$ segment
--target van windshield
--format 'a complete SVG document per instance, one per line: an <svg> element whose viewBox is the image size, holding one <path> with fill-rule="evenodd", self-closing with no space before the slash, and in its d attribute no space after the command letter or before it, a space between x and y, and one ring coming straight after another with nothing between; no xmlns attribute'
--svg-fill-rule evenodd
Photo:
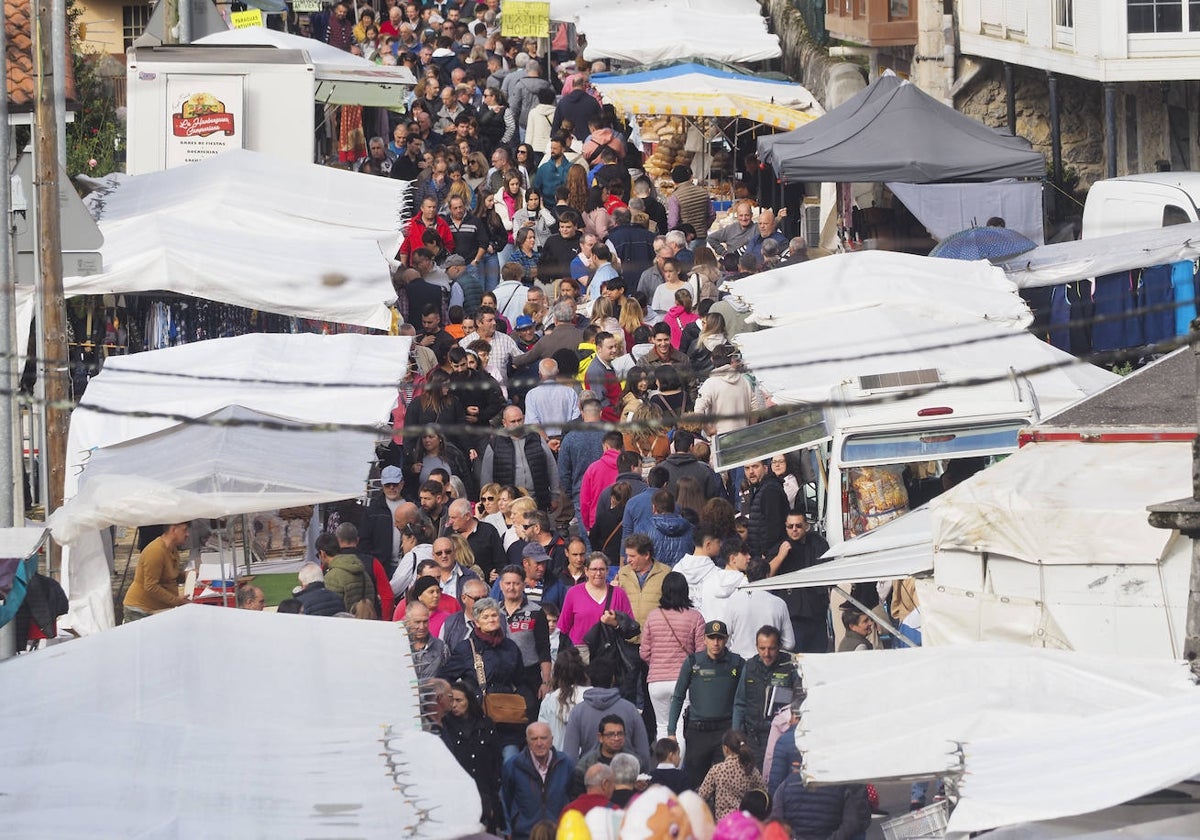
<svg viewBox="0 0 1200 840"><path fill-rule="evenodd" d="M1012 420L998 423L963 427L949 427L932 430L909 430L886 433L876 433L850 436L843 443L841 453L841 466L892 464L1003 453L1017 449L1017 432L1027 424L1023 421Z"/></svg>

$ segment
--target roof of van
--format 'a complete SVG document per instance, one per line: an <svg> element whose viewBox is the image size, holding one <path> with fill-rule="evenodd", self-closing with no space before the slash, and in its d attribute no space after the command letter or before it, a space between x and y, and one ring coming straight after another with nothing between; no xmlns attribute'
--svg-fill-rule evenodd
<svg viewBox="0 0 1200 840"><path fill-rule="evenodd" d="M1039 424L1037 428L1052 431L1068 428L1081 429L1168 430L1197 430L1197 384L1195 355L1191 347L1183 347L1162 359L1123 378L1109 387Z"/></svg>
<svg viewBox="0 0 1200 840"><path fill-rule="evenodd" d="M1173 171L1169 172L1140 173L1097 181L1093 186L1104 183L1125 181L1150 183L1176 187L1190 192L1200 190L1200 172L1194 171Z"/></svg>

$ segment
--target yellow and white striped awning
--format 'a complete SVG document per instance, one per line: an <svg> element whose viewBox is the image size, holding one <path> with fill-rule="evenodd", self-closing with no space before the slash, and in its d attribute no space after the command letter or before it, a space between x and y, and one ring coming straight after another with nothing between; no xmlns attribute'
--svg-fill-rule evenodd
<svg viewBox="0 0 1200 840"><path fill-rule="evenodd" d="M810 122L820 116L816 109L798 110L740 95L723 93L692 93L652 91L635 88L605 87L601 91L603 99L614 106L618 112L639 115L681 116L694 118L711 117L738 117L752 120L784 130L792 130Z"/></svg>

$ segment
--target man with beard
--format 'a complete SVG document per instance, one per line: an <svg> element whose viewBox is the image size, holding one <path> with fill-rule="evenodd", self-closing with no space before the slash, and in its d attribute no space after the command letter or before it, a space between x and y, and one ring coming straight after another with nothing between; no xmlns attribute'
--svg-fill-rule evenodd
<svg viewBox="0 0 1200 840"><path fill-rule="evenodd" d="M803 653L824 653L829 651L827 616L830 602L828 589L824 587L805 587L774 592L787 603L796 642L795 651ZM771 562L771 575L777 575L797 571L826 562L821 556L830 548L823 537L811 531L804 513L792 512L787 515L785 523L785 536Z"/></svg>

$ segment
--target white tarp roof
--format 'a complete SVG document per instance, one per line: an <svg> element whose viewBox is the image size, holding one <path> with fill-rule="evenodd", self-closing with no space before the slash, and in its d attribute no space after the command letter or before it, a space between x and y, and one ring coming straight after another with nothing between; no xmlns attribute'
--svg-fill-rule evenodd
<svg viewBox="0 0 1200 840"><path fill-rule="evenodd" d="M1057 726L998 737L972 739L963 747L966 771L958 788L960 798L948 825L950 832L980 831L1026 821L1050 819L1099 811L1176 784L1200 774L1200 732L1194 724L1200 712L1200 692L1195 689L1078 720L1062 720ZM1194 829L1180 836L1196 836ZM1161 833L1137 836L1165 836ZM1044 833L1029 836L1056 836Z"/></svg>
<svg viewBox="0 0 1200 840"><path fill-rule="evenodd" d="M361 425L384 424L396 399L396 385L407 366L410 338L389 336L297 334L293 335L249 334L131 355L109 357L102 372L93 379L71 418L64 497L69 500L76 494L79 471L92 450L151 434L178 424L178 417L133 417L131 410L198 418L232 404L304 422ZM64 553L64 583L72 608L63 624L81 633L96 632L113 626L111 580L102 547L98 540ZM112 412L88 411L92 405Z"/></svg>
<svg viewBox="0 0 1200 840"><path fill-rule="evenodd" d="M957 743L1005 735L1052 733L1072 722L1123 709L1128 724L1137 719L1136 710L1148 701L1185 694L1195 696L1197 690L1185 663L1169 660L1135 660L989 643L840 654L801 655L798 662L807 692L796 741L804 757L803 773L807 782L834 783L928 776L960 770ZM1055 761L1061 779L1080 770L1081 766ZM896 686L885 703L880 701L879 686ZM1120 749L1112 750L1113 760L1121 758Z"/></svg>
<svg viewBox="0 0 1200 840"><path fill-rule="evenodd" d="M407 215L406 182L289 161L245 150L232 150L197 163L139 176L106 179L100 191L87 199L104 235L102 274L63 279L66 296L167 291L279 314L387 329L392 319L385 302L393 298L389 261L398 249Z"/></svg>
<svg viewBox="0 0 1200 840"><path fill-rule="evenodd" d="M361 496L379 435L350 429L315 431L298 422L231 405L200 418L201 424L181 424L143 437L95 450L84 466L78 493L49 518L56 541L69 544L82 533L114 525L137 526L279 509Z"/></svg>
<svg viewBox="0 0 1200 840"><path fill-rule="evenodd" d="M860 536L833 546L823 557L832 559L819 565L750 583L739 588L772 590L837 585L844 583L869 582L907 577L933 569L930 513L926 504L904 515Z"/></svg>
<svg viewBox="0 0 1200 840"><path fill-rule="evenodd" d="M871 250L823 257L761 273L725 284L732 295L755 308L754 322L772 326L880 304L920 313L921 318L934 315L954 323L984 320L1005 326L1024 327L1032 322L1032 313L1018 294L1016 286L1003 272L987 263L943 259L877 250Z"/></svg>
<svg viewBox="0 0 1200 840"><path fill-rule="evenodd" d="M1113 235L1042 246L999 264L1011 279L1022 288L1049 286L1134 269L1200 258L1200 222Z"/></svg>
<svg viewBox="0 0 1200 840"><path fill-rule="evenodd" d="M1192 493L1190 444L1179 442L1149 442L1107 443L1051 442L1028 444L1014 454L931 501L935 551L958 550L1002 555L1033 563L1071 565L1098 563L1142 565L1158 563L1172 533L1148 525L1146 506L1186 496Z"/></svg>
<svg viewBox="0 0 1200 840"><path fill-rule="evenodd" d="M696 57L728 62L752 62L778 57L781 53L778 36L769 32L757 6L751 14L746 9L733 11L681 8L674 5L646 3L629 9L584 9L579 12L577 27L588 36L584 56L589 61L606 58L638 64L645 64Z"/></svg>
<svg viewBox="0 0 1200 840"><path fill-rule="evenodd" d="M739 335L735 338L746 364L777 402L785 403L828 401L831 387L862 375L933 368L941 371L946 384L1001 375L1011 368L1018 374L1045 369L1028 377L1036 392L1043 418L1116 381L1117 375L1080 361L1023 331L980 320L947 323L939 317L921 316L882 303L851 311L832 313L782 326Z"/></svg>
<svg viewBox="0 0 1200 840"><path fill-rule="evenodd" d="M43 527L10 527L0 529L0 559L24 559L30 557L38 551L48 535L48 530Z"/></svg>
<svg viewBox="0 0 1200 840"><path fill-rule="evenodd" d="M609 101L613 91L622 91L629 95L644 92L666 95L727 94L802 110L809 110L819 116L824 110L809 91L801 85L786 81L736 73L696 63L682 63L674 66L654 68L634 73L605 73L592 75L592 84Z"/></svg>
<svg viewBox="0 0 1200 840"><path fill-rule="evenodd" d="M478 831L479 802L475 786L437 737L419 731L419 708L409 646L401 624L254 612L207 606L185 606L106 633L0 663L0 674L8 685L20 687L21 711L7 714L0 724L0 790L5 791L5 833L14 837L115 837L163 840L185 837L278 837L451 838Z"/></svg>
<svg viewBox="0 0 1200 840"><path fill-rule="evenodd" d="M659 9L668 7L686 10L761 16L761 8L756 0L550 0L550 14L552 20L573 22L583 15L607 11L630 12Z"/></svg>
<svg viewBox="0 0 1200 840"><path fill-rule="evenodd" d="M407 91L417 81L408 67L379 65L317 40L261 27L249 27L214 33L195 40L193 44L244 46L263 45L307 52L313 64L315 73L315 100L337 105L346 104L402 109Z"/></svg>

